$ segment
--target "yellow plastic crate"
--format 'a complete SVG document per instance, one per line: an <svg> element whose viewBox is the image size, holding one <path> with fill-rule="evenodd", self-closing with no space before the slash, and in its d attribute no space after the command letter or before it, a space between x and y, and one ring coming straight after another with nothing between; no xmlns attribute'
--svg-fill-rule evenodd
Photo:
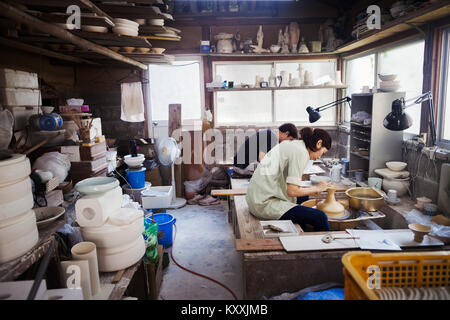
<svg viewBox="0 0 450 320"><path fill-rule="evenodd" d="M345 300L379 300L374 289L370 289L367 282L368 278L374 274L368 272L369 266L374 266L379 268L380 275L379 279L381 288L386 287L438 287L450 285L450 251L440 251L393 253L379 253L373 254L369 251L350 251L342 256L342 262L344 266L345 284Z"/></svg>

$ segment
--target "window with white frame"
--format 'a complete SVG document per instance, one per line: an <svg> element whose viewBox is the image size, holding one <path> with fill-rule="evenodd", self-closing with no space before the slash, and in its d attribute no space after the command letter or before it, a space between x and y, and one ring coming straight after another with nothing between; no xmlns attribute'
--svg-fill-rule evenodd
<svg viewBox="0 0 450 320"><path fill-rule="evenodd" d="M255 87L255 90L245 91L221 91L215 92L215 126L222 126L249 125L262 126L277 125L286 122L291 122L300 126L309 124L306 110L307 106L318 107L336 100L336 89L332 88L310 89L268 90L259 90ZM334 80L336 67L336 60L316 60L300 61L296 60L287 62L274 61L254 62L213 62L214 77L220 75L222 80L233 81L236 88L243 84L254 86L258 75L268 81L273 66L277 76L284 70L294 78L299 78L298 66L302 64L303 69L312 72L314 80L327 76ZM323 112L322 117L315 125L323 126L336 125L336 109L332 108Z"/></svg>
<svg viewBox="0 0 450 320"><path fill-rule="evenodd" d="M149 64L149 86L150 90L149 99L151 110L152 121L164 122L168 122L168 110L169 104L182 104L182 118L183 124L191 120L201 120L204 101L203 88L203 79L201 58L191 58L187 60L175 60L172 65L160 64Z"/></svg>
<svg viewBox="0 0 450 320"><path fill-rule="evenodd" d="M450 29L447 29L443 35L442 62L441 82L440 91L440 100L439 107L440 112L439 117L439 139L442 144L445 144L446 147L450 147Z"/></svg>
<svg viewBox="0 0 450 320"><path fill-rule="evenodd" d="M420 40L404 44L389 48L379 49L375 52L360 57L352 58L346 60L346 84L348 85L347 94L360 93L363 86L367 86L371 88L376 85L379 88L380 81L377 74L397 74L395 81L399 81L400 85L399 91L405 92L405 99L407 100L418 96L422 94L423 82L424 40ZM420 105L409 107L407 112L412 117L413 123L411 127L403 132L415 134L420 134L421 109Z"/></svg>

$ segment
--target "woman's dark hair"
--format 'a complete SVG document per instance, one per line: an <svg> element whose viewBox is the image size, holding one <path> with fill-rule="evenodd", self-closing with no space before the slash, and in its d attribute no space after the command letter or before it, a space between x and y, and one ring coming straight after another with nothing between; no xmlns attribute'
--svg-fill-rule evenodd
<svg viewBox="0 0 450 320"><path fill-rule="evenodd" d="M322 129L314 129L310 127L305 127L300 130L300 139L304 141L305 145L311 150L314 151L318 151L316 147L318 141L322 139L322 147L324 147L328 150L330 150L331 149L332 141L331 137L328 132Z"/></svg>
<svg viewBox="0 0 450 320"><path fill-rule="evenodd" d="M289 136L295 139L298 139L298 130L296 126L294 124L290 123L284 123L286 124L282 124L278 129L279 131L284 133L287 132L289 133Z"/></svg>

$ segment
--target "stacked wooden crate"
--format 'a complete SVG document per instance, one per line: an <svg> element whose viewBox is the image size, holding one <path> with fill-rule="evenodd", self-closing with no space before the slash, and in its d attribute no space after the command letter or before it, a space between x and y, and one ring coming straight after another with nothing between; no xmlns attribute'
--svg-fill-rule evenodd
<svg viewBox="0 0 450 320"><path fill-rule="evenodd" d="M107 166L108 166L106 158L107 152L106 142L104 141L88 146L80 146L79 153L80 151L80 161L75 161L71 162L71 169L69 174L74 183L90 177L102 176L106 176L107 172Z"/></svg>
<svg viewBox="0 0 450 320"><path fill-rule="evenodd" d="M28 123L28 119L33 115L38 113L39 106L42 105L41 92L40 94L38 78L36 73L32 73L2 68L4 69L0 69L0 103L14 115L14 131L18 131L23 130Z"/></svg>

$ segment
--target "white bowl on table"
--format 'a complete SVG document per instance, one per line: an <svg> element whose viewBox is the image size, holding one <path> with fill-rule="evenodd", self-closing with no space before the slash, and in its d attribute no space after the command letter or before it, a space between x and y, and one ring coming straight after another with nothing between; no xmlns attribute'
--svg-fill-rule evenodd
<svg viewBox="0 0 450 320"><path fill-rule="evenodd" d="M397 75L395 74L388 74L382 75L384 74L378 74L379 79L382 81L394 81L396 79Z"/></svg>
<svg viewBox="0 0 450 320"><path fill-rule="evenodd" d="M393 171L398 172L402 171L407 167L407 163L398 161L389 161L391 162L386 162L386 164L387 168Z"/></svg>

